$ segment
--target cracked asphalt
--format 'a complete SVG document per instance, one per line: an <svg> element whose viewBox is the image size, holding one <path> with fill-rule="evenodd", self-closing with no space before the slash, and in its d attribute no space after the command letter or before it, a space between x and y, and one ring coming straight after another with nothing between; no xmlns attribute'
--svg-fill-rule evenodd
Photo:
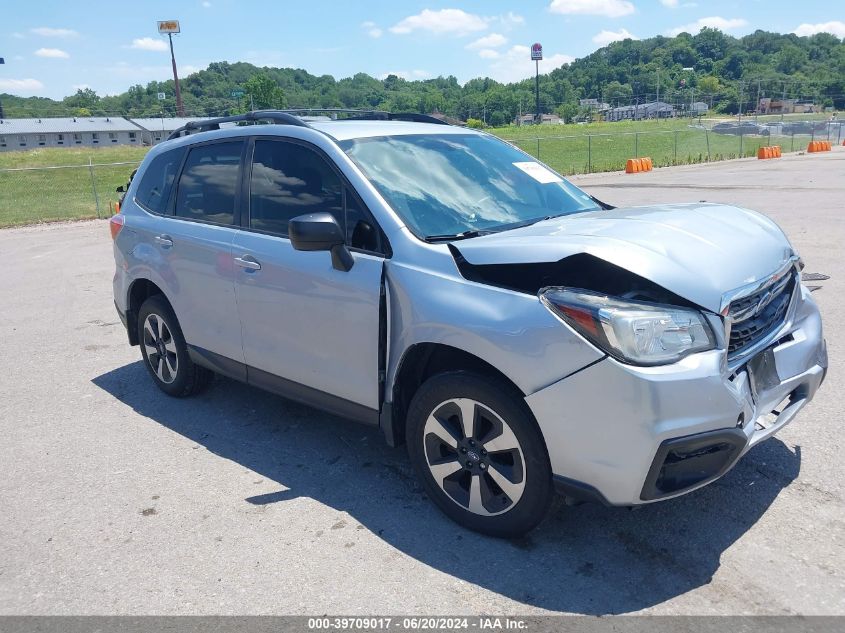
<svg viewBox="0 0 845 633"><path fill-rule="evenodd" d="M404 450L386 448L377 432L222 378L200 398L168 399L147 379L138 348L130 348L111 301L112 252L105 220L0 230L0 614L599 614L640 612L666 614L845 614L845 462L843 458L843 359L845 147L831 153L665 169L643 174L599 174L572 179L593 194L614 204L707 200L737 204L762 211L781 223L806 261L806 271L831 275L814 294L823 310L831 360L829 376L814 401L775 438L755 448L723 479L690 495L634 511L585 505L573 508L558 505L538 529L519 541L498 541L460 529L435 510L412 475Z"/></svg>

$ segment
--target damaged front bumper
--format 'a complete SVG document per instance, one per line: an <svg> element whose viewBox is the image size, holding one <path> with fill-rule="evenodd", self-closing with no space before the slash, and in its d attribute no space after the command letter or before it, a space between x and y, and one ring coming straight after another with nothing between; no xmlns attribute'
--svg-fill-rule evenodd
<svg viewBox="0 0 845 633"><path fill-rule="evenodd" d="M819 312L808 291L802 287L788 319L769 345L737 368L728 368L723 349L691 355L674 364L657 367L635 367L607 358L525 398L545 437L558 489L573 496L596 499L611 505L635 505L680 495L712 482L729 470L748 449L779 431L811 400L827 372L827 353Z"/></svg>

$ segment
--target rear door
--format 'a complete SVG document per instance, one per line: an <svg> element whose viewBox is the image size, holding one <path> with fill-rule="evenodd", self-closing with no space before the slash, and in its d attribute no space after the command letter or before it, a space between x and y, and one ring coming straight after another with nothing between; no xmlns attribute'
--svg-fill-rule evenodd
<svg viewBox="0 0 845 633"><path fill-rule="evenodd" d="M375 412L379 405L379 317L385 241L373 219L334 165L316 148L300 141L275 138L255 139L249 162L251 169L244 177L249 187L242 231L236 235L233 248L237 302L243 330L243 351L251 382L262 384L275 377L308 388L300 399L342 412L344 401ZM329 252L303 252L294 250L288 238L288 221L295 216L323 211L332 213L346 231L348 245L352 247L354 264L347 272L333 269Z"/></svg>
<svg viewBox="0 0 845 633"><path fill-rule="evenodd" d="M176 187L171 213L162 220L159 233L152 238L168 262L169 285L173 289L171 300L187 343L201 351L212 352L243 364L240 327L234 293L234 275L232 263L232 242L237 229L241 181L241 168L245 144L242 138L209 142L191 146L188 150Z"/></svg>

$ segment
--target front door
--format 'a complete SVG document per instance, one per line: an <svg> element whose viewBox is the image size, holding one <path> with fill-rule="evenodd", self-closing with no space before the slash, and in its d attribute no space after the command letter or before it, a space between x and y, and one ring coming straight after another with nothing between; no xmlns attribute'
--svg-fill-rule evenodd
<svg viewBox="0 0 845 633"><path fill-rule="evenodd" d="M368 228L356 234L371 236L353 249L354 265L348 272L333 269L329 252L304 252L294 250L287 236L287 224L292 217L315 212L331 212L345 230L348 222L357 224L346 231L351 246L355 246L353 235L364 214L359 200L351 192L336 169L320 152L305 143L276 139L256 139L249 178L248 213L243 230L236 234L233 245L236 297L242 328L243 350L251 382L266 384L264 373L287 380L288 387L305 386L310 392L301 399L342 411L344 407L328 406L335 398L376 412L379 406L379 316L383 256L378 254L379 240L371 237L377 229L370 219ZM326 402L316 402L323 393Z"/></svg>

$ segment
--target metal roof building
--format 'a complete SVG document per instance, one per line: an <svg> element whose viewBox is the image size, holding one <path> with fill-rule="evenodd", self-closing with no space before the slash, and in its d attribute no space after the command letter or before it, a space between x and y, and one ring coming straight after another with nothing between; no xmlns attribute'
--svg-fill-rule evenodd
<svg viewBox="0 0 845 633"><path fill-rule="evenodd" d="M206 120L210 117L176 117L164 118L161 117L157 118L133 118L129 120L142 130L142 142L146 145L154 145L166 139L170 133L192 121Z"/></svg>
<svg viewBox="0 0 845 633"><path fill-rule="evenodd" d="M656 118L668 118L674 115L675 109L672 105L664 102L651 102L649 103L637 104L614 108L608 111L605 116L607 121L636 120Z"/></svg>
<svg viewBox="0 0 845 633"><path fill-rule="evenodd" d="M4 151L61 146L82 146L93 147L117 144L141 144L141 131L137 125L122 117L65 117L53 118L0 119L0 151Z"/></svg>

